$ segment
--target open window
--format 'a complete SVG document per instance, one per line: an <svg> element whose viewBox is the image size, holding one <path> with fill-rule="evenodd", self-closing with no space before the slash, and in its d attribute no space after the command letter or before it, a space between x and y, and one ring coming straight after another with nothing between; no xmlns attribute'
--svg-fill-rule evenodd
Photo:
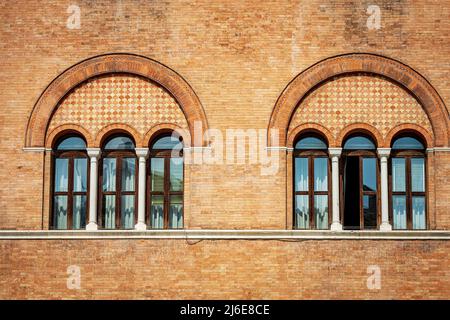
<svg viewBox="0 0 450 320"><path fill-rule="evenodd" d="M379 204L378 188L379 190L378 164L375 144L371 138L362 134L357 134L348 137L344 144L342 158L341 179L343 223L344 229L356 230L367 229L375 229L378 227L379 213Z"/></svg>
<svg viewBox="0 0 450 320"><path fill-rule="evenodd" d="M401 230L404 229L427 229L426 208L426 168L425 147L421 140L411 135L402 135L393 140L391 149L390 170L390 212L393 229Z"/></svg>
<svg viewBox="0 0 450 320"><path fill-rule="evenodd" d="M86 144L83 138L77 135L65 136L58 140L52 152L53 156L52 202L52 214L51 229L84 229L86 225L88 184L88 158L86 150Z"/></svg>
<svg viewBox="0 0 450 320"><path fill-rule="evenodd" d="M150 147L150 154L148 184L148 213L151 229L178 229L183 228L184 223L183 212L184 173L183 148L182 138L174 134L168 133L164 133L152 141Z"/></svg>
<svg viewBox="0 0 450 320"><path fill-rule="evenodd" d="M302 135L295 145L293 154L294 160L294 226L295 229L329 229L329 211L330 206L329 185L329 167L328 147L326 142L321 136L314 134Z"/></svg>
<svg viewBox="0 0 450 320"><path fill-rule="evenodd" d="M136 181L136 162L135 145L132 139L126 135L121 134L112 136L104 143L102 152L100 176L100 207L101 212L100 217L100 225L105 229L133 229L135 225L137 201L136 192L137 188Z"/></svg>

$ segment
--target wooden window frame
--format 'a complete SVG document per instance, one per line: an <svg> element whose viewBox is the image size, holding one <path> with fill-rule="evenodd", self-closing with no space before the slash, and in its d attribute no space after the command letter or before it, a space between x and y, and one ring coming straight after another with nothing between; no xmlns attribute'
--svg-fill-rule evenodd
<svg viewBox="0 0 450 320"><path fill-rule="evenodd" d="M183 149L179 151L178 157L173 157L174 149L150 149L149 160L147 164L147 199L146 218L151 229L159 230L170 229L174 229L169 227L169 218L170 198L174 195L180 195L182 198L182 222L183 228L177 228L173 230L184 229L185 224L184 217L184 211L185 207L184 202L184 183L185 179L184 172L184 168ZM183 158L183 169L182 167L183 176L182 191L170 191L170 160L173 158ZM164 191L153 191L151 187L152 183L151 160L153 158L164 158ZM152 196L163 196L163 228L152 228L151 210ZM158 139L163 137L161 135Z"/></svg>
<svg viewBox="0 0 450 320"><path fill-rule="evenodd" d="M325 150L305 150L297 149L293 151L293 176L292 174L293 182L293 229L300 230L323 230L316 228L314 206L314 195L328 195L328 229L330 228L332 217L332 213L331 184L331 164L328 152ZM327 191L314 191L314 158L327 158ZM295 209L296 210L296 195L308 195L309 215L309 229L305 228L297 228ZM295 181L296 173L296 158L308 158L308 191L296 191Z"/></svg>
<svg viewBox="0 0 450 320"><path fill-rule="evenodd" d="M89 192L90 187L89 183L90 175L90 159L87 154L86 150L52 150L51 173L51 196L50 203L51 212L49 224L51 230L56 230L54 223L55 213L54 202L55 196L67 196L67 229L56 229L59 230L81 230L79 229L73 229L73 196L86 196L86 220L84 224L87 225L89 214ZM73 191L74 167L74 159L84 158L87 159L86 178L86 191ZM55 178L56 160L59 159L68 159L68 181L67 192L55 191Z"/></svg>
<svg viewBox="0 0 450 320"><path fill-rule="evenodd" d="M359 209L360 221L359 230L375 230L379 228L381 219L381 210L380 181L380 163L375 150L343 150L341 158L342 160L340 166L340 215L341 215L340 219L345 230L345 216L344 212L345 208L344 185L344 175L345 161L344 161L346 157L359 157L359 193L360 211ZM375 158L376 162L376 172L377 188L376 192L372 191L363 191L363 158ZM364 195L376 195L376 224L375 228L365 229L364 224L364 210L363 201Z"/></svg>
<svg viewBox="0 0 450 320"><path fill-rule="evenodd" d="M137 212L138 208L138 180L139 172L138 159L134 150L130 149L125 149L121 150L106 150L102 151L102 155L99 161L99 172L98 187L99 193L98 204L99 202L98 211L98 221L100 228L108 230L122 229L121 208L122 205L121 196L126 195L134 195L134 220L136 224L138 216ZM103 163L105 158L116 158L116 191L103 191ZM122 164L123 158L134 158L135 162L134 191L122 191ZM104 217L103 198L107 195L115 195L115 229L104 228Z"/></svg>
<svg viewBox="0 0 450 320"><path fill-rule="evenodd" d="M412 198L415 196L423 196L425 199L425 230L429 229L428 205L427 166L427 160L426 153L422 150L405 150L399 149L397 150L391 150L391 154L389 160L388 170L389 188L389 219L394 231L395 230L424 230L422 229L413 229L412 218ZM394 192L392 182L392 162L393 158L401 158L405 159L405 192ZM393 212L393 196L405 196L406 200L406 211L407 225L406 229L394 229ZM424 192L412 192L411 173L411 159L418 158L424 159Z"/></svg>

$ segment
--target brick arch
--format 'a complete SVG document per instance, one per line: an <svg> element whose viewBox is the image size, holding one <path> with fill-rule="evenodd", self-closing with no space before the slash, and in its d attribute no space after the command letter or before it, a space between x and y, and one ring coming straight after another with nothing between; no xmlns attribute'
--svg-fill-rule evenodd
<svg viewBox="0 0 450 320"><path fill-rule="evenodd" d="M430 148L434 147L433 140L433 136L424 128L418 125L414 124L406 123L408 124L402 124L395 127L391 129L388 133L385 138L385 143L386 147L390 147L395 136L401 133L406 132L410 132L416 134L422 138L426 144L426 148Z"/></svg>
<svg viewBox="0 0 450 320"><path fill-rule="evenodd" d="M66 134L75 133L81 135L85 139L87 147L93 147L94 142L90 133L83 127L77 124L65 124L57 127L52 130L47 136L45 144L45 148L52 148L57 139L61 137Z"/></svg>
<svg viewBox="0 0 450 320"><path fill-rule="evenodd" d="M120 123L116 123L105 126L101 129L97 134L94 141L94 147L98 148L102 147L104 141L111 135L117 133L125 133L131 136L134 140L136 147L143 147L142 141L142 137L136 129L129 125Z"/></svg>
<svg viewBox="0 0 450 320"><path fill-rule="evenodd" d="M337 146L343 147L344 140L350 135L356 133L360 133L365 134L371 137L374 141L377 147L380 148L385 147L384 139L380 132L374 127L368 124L362 123L354 123L347 126L341 130L336 140Z"/></svg>
<svg viewBox="0 0 450 320"><path fill-rule="evenodd" d="M182 136L183 140L184 147L189 147L190 145L190 135L188 131L175 124L168 123L166 124L159 124L154 126L148 130L143 139L142 142L145 147L148 147L151 141L158 135L166 131L176 131Z"/></svg>
<svg viewBox="0 0 450 320"><path fill-rule="evenodd" d="M380 55L361 53L354 53L337 56L326 59L308 68L293 79L284 90L277 101L271 115L268 128L269 146L282 146L286 144L289 124L298 105L311 91L324 82L336 76L363 72L364 73L379 75L387 78L401 86L419 101L430 120L434 133L434 146L448 146L450 133L449 114L443 101L437 92L425 78L408 66L398 61ZM270 139L274 130L280 130L279 139Z"/></svg>
<svg viewBox="0 0 450 320"><path fill-rule="evenodd" d="M335 139L333 135L329 129L319 124L315 123L305 123L300 125L289 131L288 137L287 140L287 147L291 149L294 145L295 140L297 136L305 132L316 132L324 136L328 141L329 148L330 147L336 147L336 144Z"/></svg>
<svg viewBox="0 0 450 320"><path fill-rule="evenodd" d="M204 133L208 128L208 125L205 113L199 99L189 84L177 73L163 64L143 56L121 53L116 54L109 54L93 57L83 61L69 68L51 82L38 99L34 107L28 122L25 138L25 147L39 147L44 145L48 126L52 116L56 110L59 103L71 90L80 84L93 77L106 74L117 73L126 73L138 75L149 79L159 84L172 94L180 106L186 118L191 133L192 141L201 141L204 146L207 142L203 139ZM197 134L202 136L194 139L194 123L201 123L201 130L197 130Z"/></svg>

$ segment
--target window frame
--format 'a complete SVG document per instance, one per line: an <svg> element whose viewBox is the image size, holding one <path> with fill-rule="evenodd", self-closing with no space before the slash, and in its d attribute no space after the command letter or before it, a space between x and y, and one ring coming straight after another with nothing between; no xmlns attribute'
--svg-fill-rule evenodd
<svg viewBox="0 0 450 320"><path fill-rule="evenodd" d="M340 164L339 176L340 176L339 182L340 188L340 220L344 229L349 230L355 230L346 228L345 225L345 210L344 181L345 157L358 157L359 165L359 212L360 222L358 230L378 230L381 222L381 203L380 186L381 182L380 171L380 162L377 155L376 146L375 149L363 149L359 150L343 149ZM377 188L376 192L372 191L364 191L363 186L363 158L375 158L376 168L376 172ZM366 229L364 225L364 195L376 195L376 228Z"/></svg>
<svg viewBox="0 0 450 320"><path fill-rule="evenodd" d="M134 149L118 149L116 150L102 150L101 157L99 160L98 187L98 222L99 228L106 230L131 230L135 228L126 229L122 228L121 210L122 204L121 197L125 195L134 195L134 224L137 224L138 214L138 183L139 171L138 158ZM116 173L115 180L116 186L115 191L103 191L103 164L105 158L116 158ZM134 191L122 191L122 164L123 158L134 158L135 164L134 187ZM104 223L104 216L103 199L105 195L115 195L115 229L105 228ZM108 141L114 138L112 137Z"/></svg>
<svg viewBox="0 0 450 320"><path fill-rule="evenodd" d="M50 183L51 187L50 194L51 194L50 203L49 228L52 230L84 230L82 229L73 229L73 200L74 196L86 196L86 213L84 225L86 226L89 218L90 175L90 160L86 149L82 150L62 150L52 149L51 154L52 161L51 162L51 170ZM56 160L59 159L68 159L68 179L67 192L55 191L55 180ZM85 158L86 160L86 191L73 191L74 169L74 159ZM54 224L55 220L55 196L67 196L67 229L56 229ZM56 146L63 140L72 136L66 136L58 140Z"/></svg>
<svg viewBox="0 0 450 320"><path fill-rule="evenodd" d="M429 230L428 200L428 173L427 158L425 150L391 149L391 153L389 159L388 170L389 192L389 220L392 226L393 230L403 230L412 231ZM424 192L412 192L411 173L411 158L420 158L424 160ZM395 158L401 158L405 159L405 191L403 192L393 191L392 178L392 160ZM406 206L406 229L394 229L393 212L393 196L405 196ZM412 213L412 200L414 196L423 196L425 199L424 206L425 204L425 229L413 229Z"/></svg>
<svg viewBox="0 0 450 320"><path fill-rule="evenodd" d="M151 147L149 153L149 159L147 163L147 173L146 182L147 186L146 191L146 218L149 228L155 230L180 230L185 228L185 200L184 196L185 186L184 184L185 180L185 171L184 152L182 148L178 151L178 157L173 157L173 153L175 149L154 149ZM152 185L152 181L151 162L152 158L164 158L164 191L153 191L151 187ZM170 191L170 158L182 158L183 162L182 175L183 182L181 191ZM170 198L175 195L180 195L182 198L182 228L169 228L169 218ZM153 228L152 223L151 214L152 196L163 196L163 228ZM159 139L172 134L164 134L159 136L152 141L151 146Z"/></svg>
<svg viewBox="0 0 450 320"><path fill-rule="evenodd" d="M331 187L331 164L329 155L327 149L293 149L293 173L292 177L293 189L293 195L292 199L293 203L293 218L292 227L296 230L329 230L332 220L332 210ZM328 229L317 229L315 218L314 205L314 195L327 195L328 199ZM314 158L327 158L327 191L314 191ZM296 207L296 195L308 195L309 215L309 228L298 228L297 224L295 211ZM296 173L296 158L308 158L308 191L296 191L295 181ZM298 141L305 137L301 137Z"/></svg>

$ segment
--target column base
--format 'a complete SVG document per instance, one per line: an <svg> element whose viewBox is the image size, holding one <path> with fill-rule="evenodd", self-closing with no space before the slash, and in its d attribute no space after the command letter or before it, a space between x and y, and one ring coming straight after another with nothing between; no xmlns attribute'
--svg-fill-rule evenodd
<svg viewBox="0 0 450 320"><path fill-rule="evenodd" d="M98 226L95 222L91 222L87 225L86 226L86 230L89 231L94 231L98 230Z"/></svg>
<svg viewBox="0 0 450 320"><path fill-rule="evenodd" d="M135 230L142 231L148 230L147 229L147 227L145 223L139 222L135 225Z"/></svg>
<svg viewBox="0 0 450 320"><path fill-rule="evenodd" d="M392 231L392 226L387 222L383 222L380 226L379 230L382 231Z"/></svg>
<svg viewBox="0 0 450 320"><path fill-rule="evenodd" d="M338 222L333 222L331 225L330 230L333 231L342 231L343 229L342 224Z"/></svg>

